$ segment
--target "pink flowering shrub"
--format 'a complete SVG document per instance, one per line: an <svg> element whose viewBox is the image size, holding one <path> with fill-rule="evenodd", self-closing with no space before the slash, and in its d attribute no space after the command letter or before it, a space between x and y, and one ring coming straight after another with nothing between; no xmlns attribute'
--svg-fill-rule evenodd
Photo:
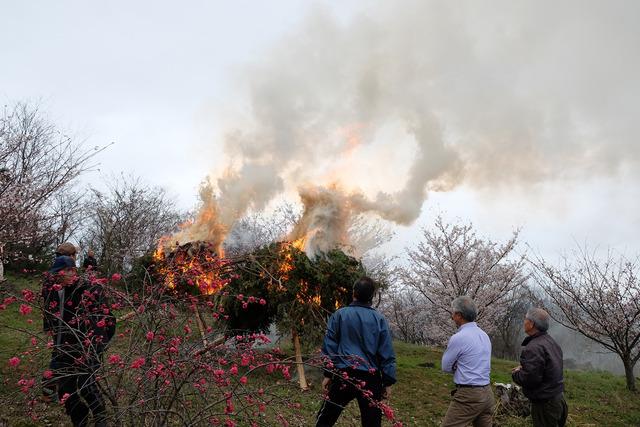
<svg viewBox="0 0 640 427"><path fill-rule="evenodd" d="M197 292L179 294L151 280L132 290L123 276L106 279L88 275L79 279L90 283L73 308L77 315L65 325L74 335L73 351L74 367L63 372L48 367L49 355L54 345L53 336L35 335L26 328L23 332L29 336L31 345L20 354L9 358L5 364L19 376L15 383L16 393L22 396L25 411L35 420L42 417L49 408L37 404L43 383L55 380L58 375L74 375L74 369L91 369L106 401L110 425L158 425L281 426L306 425L311 414L316 414L317 407L302 407L297 400L300 391L296 382L291 381L295 366L295 359L273 345L265 334L225 330L227 315L221 303L222 295L204 295ZM1 309L16 310L21 318L39 322L43 314L56 315L61 307L45 304L30 291L19 294L3 296ZM244 309L267 304L263 298L239 294L235 296ZM305 364L322 369L334 369L329 362L317 355L306 359ZM392 409L382 402L371 402L379 406L387 418L398 425ZM114 315L117 320L115 335L107 344L104 331L113 325ZM220 284L208 284L211 288L224 287ZM61 396L62 404L70 396Z"/></svg>

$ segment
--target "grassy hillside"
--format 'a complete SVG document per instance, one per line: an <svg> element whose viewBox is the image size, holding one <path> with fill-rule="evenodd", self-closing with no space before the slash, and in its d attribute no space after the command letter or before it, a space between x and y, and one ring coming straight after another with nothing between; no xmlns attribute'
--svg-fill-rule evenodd
<svg viewBox="0 0 640 427"><path fill-rule="evenodd" d="M410 345L397 342L395 346L398 356L398 383L392 390L391 404L406 426L435 426L439 424L447 409L452 382L451 376L440 372L441 349ZM566 395L569 406L569 426L640 426L640 395L626 391L624 378L603 372L565 371ZM24 326L17 312L17 307L13 306L9 310L0 311L0 355L0 395L6 396L15 389L15 379L8 368L7 360L28 345L28 338L12 330L11 326ZM319 389L319 378L311 376L312 389L298 396L303 408L299 411L306 412L308 425L313 425L314 414L320 406ZM0 425L6 420L11 425L35 425L23 416L20 406L7 405L0 408ZM510 382L510 371L515 362L495 359L492 365L492 382ZM340 419L339 426L358 426L357 405L354 401ZM37 290L37 282L10 277L8 281L1 286L19 291L26 286ZM49 424L62 426L66 419L60 407L53 405L50 410ZM530 426L530 419L509 418L496 420L496 425L507 426ZM36 334L41 325L35 323L29 326Z"/></svg>

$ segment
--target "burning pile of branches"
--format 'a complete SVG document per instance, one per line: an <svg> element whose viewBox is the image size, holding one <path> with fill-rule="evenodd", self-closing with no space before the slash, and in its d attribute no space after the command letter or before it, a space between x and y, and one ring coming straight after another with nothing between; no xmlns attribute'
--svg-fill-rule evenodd
<svg viewBox="0 0 640 427"><path fill-rule="evenodd" d="M327 317L338 308L351 302L351 286L356 279L365 273L361 262L338 249L334 249L312 260L302 250L304 242L299 240L291 242L277 242L257 249L250 253L232 258L219 257L214 244L198 241L172 247L165 247L156 251L152 271L158 282L164 284L166 290L177 297L185 295L207 297L221 303L226 310L225 321L229 330L258 331L267 331L272 324L276 324L281 332L293 332L305 337L309 346L315 345L321 339ZM264 304L249 304L257 301L264 301Z"/></svg>
<svg viewBox="0 0 640 427"><path fill-rule="evenodd" d="M159 247L153 255L154 263L153 272L157 279L165 285L167 289L177 295L213 295L225 287L231 281L233 267L231 261L219 256L214 244L201 241L197 241L171 247Z"/></svg>
<svg viewBox="0 0 640 427"><path fill-rule="evenodd" d="M307 348L316 348L322 338L327 317L337 309L351 302L351 287L355 280L365 274L361 262L338 249L334 249L312 260L302 251L305 242L301 239L293 242L277 242L257 249L252 252L232 259L219 257L213 244L205 242L193 242L158 251L154 256L155 265L153 269L156 278L175 296L200 296L220 307L221 316L216 316L216 322L225 326L226 336L254 332L266 332L274 324L282 335L291 335L295 350L299 371L302 367L302 344ZM196 318L205 349L207 346L207 326L195 304ZM299 374L301 388L307 388L303 370Z"/></svg>

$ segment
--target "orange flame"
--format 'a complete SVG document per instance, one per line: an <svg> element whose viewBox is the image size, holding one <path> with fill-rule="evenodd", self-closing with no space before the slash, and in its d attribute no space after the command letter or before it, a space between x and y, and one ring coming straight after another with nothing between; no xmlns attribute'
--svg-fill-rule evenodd
<svg viewBox="0 0 640 427"><path fill-rule="evenodd" d="M224 287L230 281L220 277L220 268L225 261L207 246L194 249L194 253L190 253L190 249L176 246L171 252L165 253L167 246L161 242L154 254L157 270L167 288L174 290L181 284L196 287L202 295L213 295Z"/></svg>

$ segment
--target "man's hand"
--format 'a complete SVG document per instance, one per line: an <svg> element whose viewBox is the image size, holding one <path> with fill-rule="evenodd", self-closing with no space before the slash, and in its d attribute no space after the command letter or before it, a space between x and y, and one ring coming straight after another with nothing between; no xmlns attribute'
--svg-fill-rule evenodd
<svg viewBox="0 0 640 427"><path fill-rule="evenodd" d="M521 370L523 366L519 365L516 367L512 368L511 372L512 374L517 372Z"/></svg>
<svg viewBox="0 0 640 427"><path fill-rule="evenodd" d="M322 387L324 391L328 393L331 382L331 379L327 377L324 377L322 381Z"/></svg>
<svg viewBox="0 0 640 427"><path fill-rule="evenodd" d="M387 400L390 398L391 392L391 386L387 386L383 388L382 398L383 400Z"/></svg>

